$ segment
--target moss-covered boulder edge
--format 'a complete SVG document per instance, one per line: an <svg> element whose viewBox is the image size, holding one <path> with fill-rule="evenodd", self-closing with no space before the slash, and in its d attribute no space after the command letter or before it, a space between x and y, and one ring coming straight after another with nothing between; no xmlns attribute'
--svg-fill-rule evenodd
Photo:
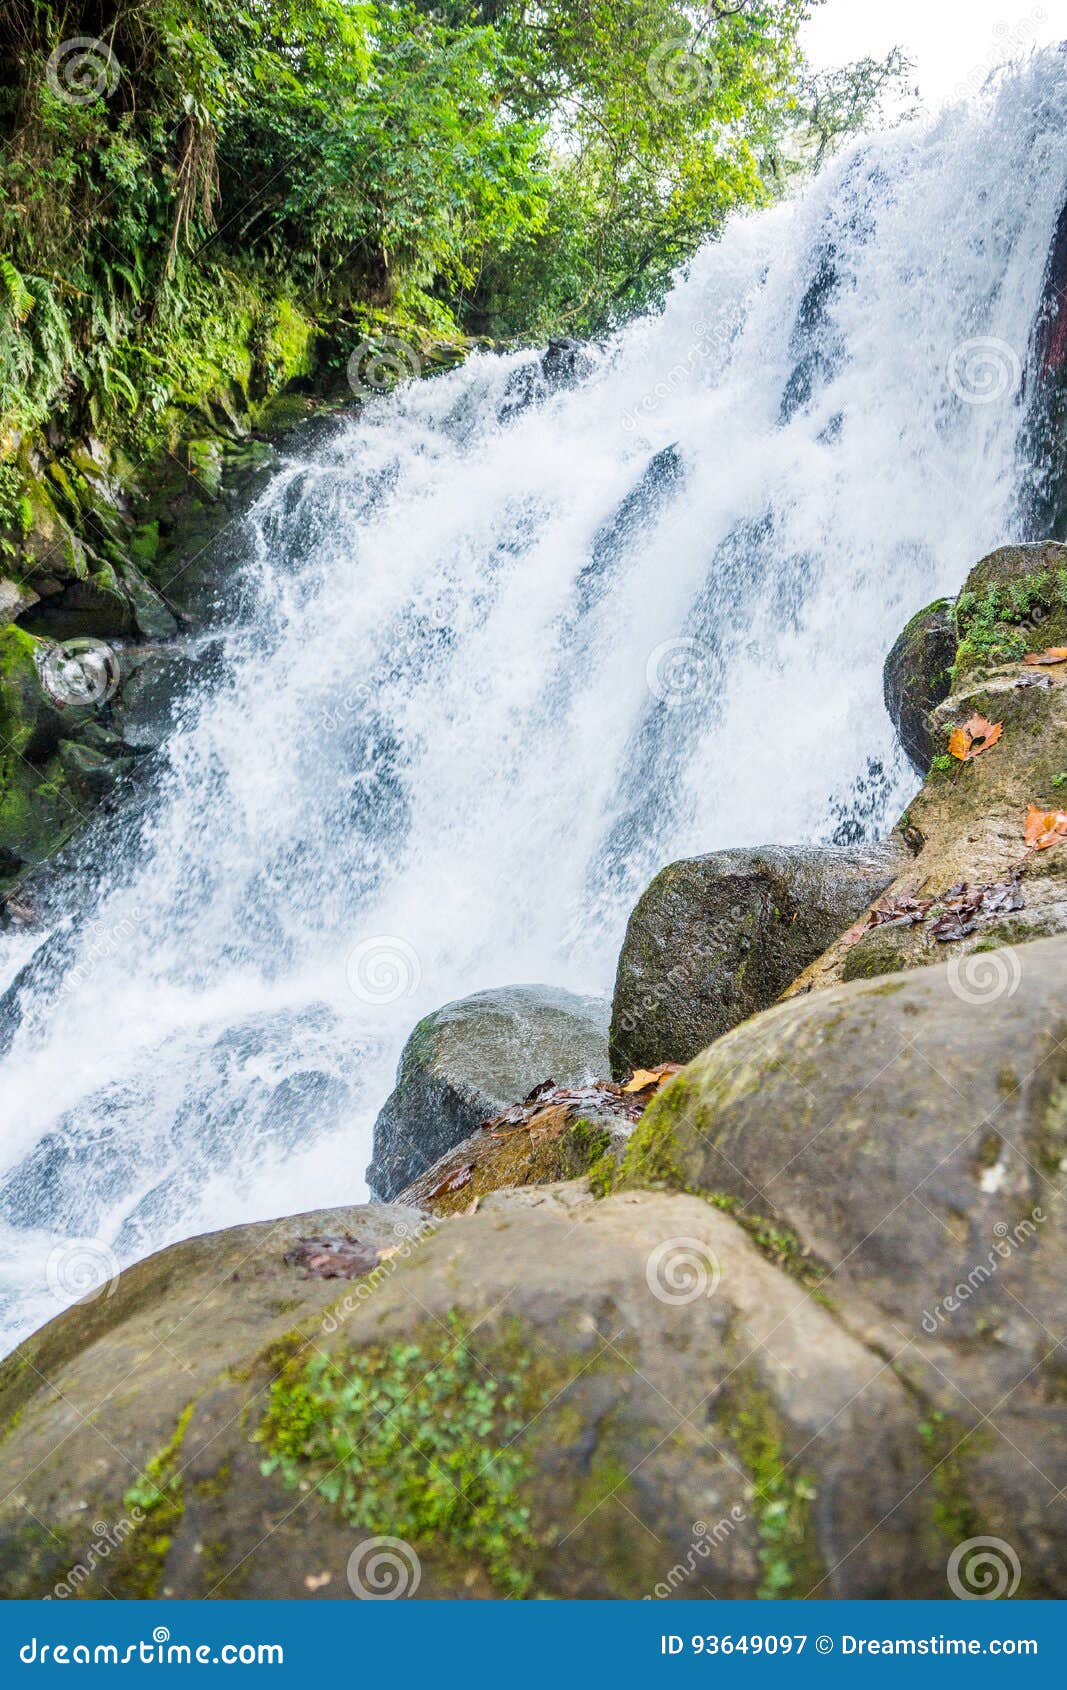
<svg viewBox="0 0 1067 1690"><path fill-rule="evenodd" d="M953 659L923 720L923 735L935 751L924 784L893 832L905 851L899 873L862 918L801 973L783 995L792 997L850 980L874 978L955 958L976 990L981 990L984 954L1067 930L1067 849L1027 851L1024 824L1031 804L1047 812L1067 808L1067 666L1027 664L1027 657L1067 644L1067 546L1049 542L999 548L975 566L953 608L955 644ZM1019 894L999 901L1015 907L980 909L970 931L948 944L939 940L934 927L962 888L1002 887L1017 877ZM968 763L959 761L948 749L952 733L977 715L1002 726L1000 741ZM883 920L872 912L901 910L909 897L929 904L923 920ZM913 681L913 694L928 685L921 672ZM897 676L894 685L908 689L908 679ZM935 607L935 621L943 625L943 611Z"/></svg>

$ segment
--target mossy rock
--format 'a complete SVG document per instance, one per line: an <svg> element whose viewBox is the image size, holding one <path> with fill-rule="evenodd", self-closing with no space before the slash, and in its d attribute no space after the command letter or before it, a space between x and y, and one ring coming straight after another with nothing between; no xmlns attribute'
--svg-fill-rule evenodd
<svg viewBox="0 0 1067 1690"><path fill-rule="evenodd" d="M618 966L613 1000L610 1044L611 1070L618 1079L634 1068L688 1060L743 1019L769 1006L892 880L906 854L900 842L868 848L762 848L721 852L672 863L653 879L630 916Z"/></svg>
<svg viewBox="0 0 1067 1690"><path fill-rule="evenodd" d="M981 561L971 572L956 606L955 618L959 641L954 664L954 677L958 684L971 672L988 670L1021 659L1026 653L1067 642L1067 546L1050 542L1002 547Z"/></svg>
<svg viewBox="0 0 1067 1690"><path fill-rule="evenodd" d="M484 991L446 1005L420 1020L404 1047L398 1068L396 1086L377 1118L368 1181L373 1192L385 1198L393 1198L446 1152L475 1133L481 1124L528 1094L532 1088L550 1077L563 1086L576 1086L607 1075L608 1002L542 985L519 985Z"/></svg>
<svg viewBox="0 0 1067 1690"><path fill-rule="evenodd" d="M133 766L129 750L118 736L101 731L92 708L59 707L43 687L38 666L41 643L19 626L10 625L0 631L0 886L8 884L27 866L44 862L83 825L94 805Z"/></svg>
<svg viewBox="0 0 1067 1690"><path fill-rule="evenodd" d="M951 688L951 668L956 653L957 639L952 600L941 599L926 607L911 619L892 648L884 668L884 691L886 706L905 751L921 774L926 774L941 747L929 724L930 712L945 699Z"/></svg>
<svg viewBox="0 0 1067 1690"><path fill-rule="evenodd" d="M575 1179L597 1168L600 1180L619 1163L629 1137L630 1122L608 1117L564 1119L564 1109L556 1107L540 1125L480 1131L447 1152L399 1194L397 1200L441 1216L464 1212L491 1192L506 1189L531 1188Z"/></svg>
<svg viewBox="0 0 1067 1690"><path fill-rule="evenodd" d="M678 1599L945 1594L945 1546L919 1544L934 1500L911 1395L884 1362L762 1256L733 1218L697 1196L627 1193L599 1202L567 1185L542 1188L535 1206L520 1193L491 1193L477 1212L430 1226L415 1211L373 1206L305 1216L188 1241L127 1270L111 1293L61 1315L0 1366L0 1406L11 1429L2 1447L9 1494L0 1507L0 1577L12 1597L76 1591L86 1596L348 1598L379 1576L419 1599L466 1597L617 1599L668 1594ZM391 1250L368 1280L311 1279L284 1258L298 1237L343 1233ZM94 1520L133 1524L108 1554L92 1553Z"/></svg>
<svg viewBox="0 0 1067 1690"><path fill-rule="evenodd" d="M1055 666L1046 670L1023 663L1027 653L1067 641L1067 547L1049 544L1002 548L975 566L954 613L960 637L950 693L925 717L925 729L937 752L922 790L912 801L899 831L912 853L876 903L884 911L911 897L930 902L923 922L890 921L863 932L863 922L840 936L795 979L786 996L941 961L949 953L972 969L978 954L1067 931L1067 850L1027 851L1024 830L1030 805L1054 811L1064 807L1060 778L1067 770L1067 674ZM938 917L961 888L1001 887L1018 874L1021 908L1005 913L980 911L971 931L945 948L933 930ZM999 741L968 763L948 751L952 733L978 714L1001 727Z"/></svg>
<svg viewBox="0 0 1067 1690"><path fill-rule="evenodd" d="M1067 1590L1067 1526L1050 1523L1047 1500L1067 1478L1067 1405L1041 1374L1067 1271L1067 1232L1056 1186L1067 1163L1067 936L1021 944L1011 959L979 958L987 973L948 964L793 999L736 1029L698 1058L655 1098L633 1136L620 1175L623 1190L657 1185L729 1197L740 1212L763 1212L826 1269L817 1284L847 1326L884 1351L919 1396L970 1432L996 1411L990 1443L970 1440L966 1492L955 1486L955 1511L1014 1544L1031 1595ZM934 1510L942 1522L952 1514L940 1493ZM1050 1468L1041 1457L1054 1448L1059 1452Z"/></svg>

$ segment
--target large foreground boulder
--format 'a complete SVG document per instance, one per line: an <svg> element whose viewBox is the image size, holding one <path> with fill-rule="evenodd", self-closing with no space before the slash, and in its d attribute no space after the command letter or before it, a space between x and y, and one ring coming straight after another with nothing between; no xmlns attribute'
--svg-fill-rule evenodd
<svg viewBox="0 0 1067 1690"><path fill-rule="evenodd" d="M1067 662L1026 661L1067 649L1067 547L1053 544L1001 548L975 566L956 605L957 644L951 692L927 719L940 748L924 786L899 826L912 854L864 920L837 940L789 989L795 993L935 963L947 955L970 956L975 979L1012 961L989 966L980 959L987 951L1067 930L1067 842L1033 848L1026 831L1031 809L1054 820L1067 806ZM970 730L983 722L994 731L973 743ZM952 754L952 747L973 752L966 761Z"/></svg>
<svg viewBox="0 0 1067 1690"><path fill-rule="evenodd" d="M892 880L907 852L895 842L870 848L762 848L725 851L676 862L658 873L631 914L619 962L612 1011L610 1057L614 1075L668 1061L686 1062L738 1022L772 1004L801 971L827 948Z"/></svg>
<svg viewBox="0 0 1067 1690"><path fill-rule="evenodd" d="M409 1210L369 1207L296 1218L182 1243L127 1271L110 1292L56 1319L0 1368L0 1406L10 1430L1 1449L0 1576L7 1596L320 1597L378 1596L575 1598L949 1595L948 1560L958 1540L924 1428L924 1407L888 1364L766 1254L731 1217L696 1196L631 1192L596 1203L581 1183L487 1196L478 1213L427 1226ZM350 1264L357 1278L322 1278Z"/></svg>
<svg viewBox="0 0 1067 1690"><path fill-rule="evenodd" d="M562 1085L579 1085L606 1073L609 1006L603 999L578 995L551 986L527 985L484 991L451 1003L423 1019L414 1029L401 1056L396 1085L375 1123L372 1161L366 1175L373 1193L384 1200L395 1196L443 1154L476 1131L479 1126L550 1077Z"/></svg>
<svg viewBox="0 0 1067 1690"><path fill-rule="evenodd" d="M951 1426L953 1508L966 1538L991 1530L1015 1546L1033 1592L1067 1591L1067 1521L1057 1495L1067 1479L1067 1373L1058 1344L1067 1271L1063 1178L1067 1160L1067 936L1020 946L1015 969L983 996L955 963L837 989L782 1004L723 1038L661 1092L634 1133L623 1170L625 1181L699 1190L739 1218L791 1241L850 1331L863 1334L936 1410L927 1424L939 1434Z"/></svg>

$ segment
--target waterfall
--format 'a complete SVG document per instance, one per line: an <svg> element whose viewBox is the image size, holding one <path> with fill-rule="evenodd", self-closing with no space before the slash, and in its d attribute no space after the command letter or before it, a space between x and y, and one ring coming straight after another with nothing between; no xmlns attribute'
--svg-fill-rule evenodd
<svg viewBox="0 0 1067 1690"><path fill-rule="evenodd" d="M453 372L405 385L281 468L249 517L249 561L211 678L186 699L159 778L122 819L84 835L46 928L0 944L6 1047L0 1079L0 1278L8 1344L84 1291L92 1264L123 1264L195 1231L363 1198L371 1131L405 1038L421 1014L462 993L524 980L609 992L627 911L655 868L684 854L741 844L872 837L892 823L914 789L881 702L882 661L905 620L1021 527L1030 356L1049 248L1064 200L1067 59L1052 51L1001 77L978 102L858 143L792 202L735 221L680 277L665 307L579 358L573 379L545 379L539 353L479 354Z"/></svg>

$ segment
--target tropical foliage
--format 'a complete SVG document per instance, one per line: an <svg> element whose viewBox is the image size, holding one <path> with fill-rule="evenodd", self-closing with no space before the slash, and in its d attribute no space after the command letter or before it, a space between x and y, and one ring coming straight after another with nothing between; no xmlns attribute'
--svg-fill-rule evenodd
<svg viewBox="0 0 1067 1690"><path fill-rule="evenodd" d="M765 200L804 157L814 113L837 111L842 129L855 128L878 95L887 67L861 67L847 87L821 89L803 66L797 34L810 0L716 0L696 7L655 0L444 0L4 0L0 43L0 428L35 428L61 404L68 419L145 433L170 402L195 397L208 369L254 379L256 358L287 357L285 340L315 331L340 347L346 326L371 319L498 335L593 331L661 297L671 272L735 207ZM824 151L836 130L815 137Z"/></svg>

